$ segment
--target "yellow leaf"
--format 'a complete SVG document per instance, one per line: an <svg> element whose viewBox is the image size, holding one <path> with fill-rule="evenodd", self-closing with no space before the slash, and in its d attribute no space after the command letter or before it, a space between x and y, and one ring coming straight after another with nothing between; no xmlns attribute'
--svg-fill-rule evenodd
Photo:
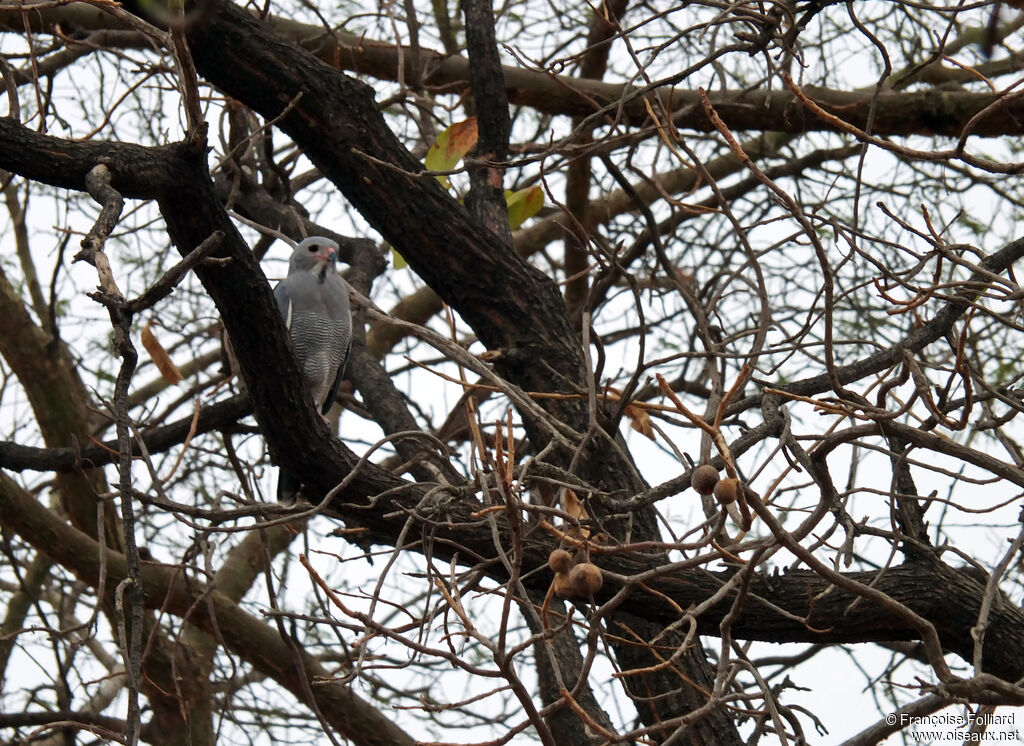
<svg viewBox="0 0 1024 746"><path fill-rule="evenodd" d="M512 230L516 230L528 219L537 214L544 204L544 193L540 186L533 186L516 192L506 191L505 196L508 212L509 225Z"/></svg>
<svg viewBox="0 0 1024 746"><path fill-rule="evenodd" d="M182 381L183 377L171 359L167 352L154 335L151 328L151 323L147 322L141 333L141 341L163 378L172 385Z"/></svg>
<svg viewBox="0 0 1024 746"><path fill-rule="evenodd" d="M400 253L393 247L391 247L392 261L394 269L403 269L408 267L408 263Z"/></svg>
<svg viewBox="0 0 1024 746"><path fill-rule="evenodd" d="M456 165L476 144L478 137L477 120L474 116L466 120L452 124L440 134L437 140L427 152L424 163L427 169L431 171L452 171ZM442 185L448 188L450 183L447 177L439 174L437 178Z"/></svg>

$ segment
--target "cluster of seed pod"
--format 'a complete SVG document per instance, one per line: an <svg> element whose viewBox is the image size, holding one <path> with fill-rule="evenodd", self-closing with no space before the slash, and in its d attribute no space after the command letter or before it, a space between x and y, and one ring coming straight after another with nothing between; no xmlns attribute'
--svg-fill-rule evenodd
<svg viewBox="0 0 1024 746"><path fill-rule="evenodd" d="M561 598L588 597L593 595L601 588L603 581L600 569L595 565L589 562L582 562L574 564L573 556L567 551L563 549L555 549L549 554L548 565L555 574L553 585L554 593Z"/></svg>
<svg viewBox="0 0 1024 746"><path fill-rule="evenodd" d="M720 479L718 470L709 464L702 464L694 469L691 476L691 486L701 495L713 495L720 504L727 505L736 501L743 487L738 479L730 477Z"/></svg>

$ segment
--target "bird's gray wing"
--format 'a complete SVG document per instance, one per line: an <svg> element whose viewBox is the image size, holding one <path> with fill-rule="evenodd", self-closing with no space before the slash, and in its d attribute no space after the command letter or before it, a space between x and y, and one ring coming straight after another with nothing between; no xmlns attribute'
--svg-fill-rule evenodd
<svg viewBox="0 0 1024 746"><path fill-rule="evenodd" d="M302 486L301 480L295 475L283 468L279 468L276 496L278 503L285 505L293 505ZM286 283L282 281L277 284L274 289L274 296L286 327L290 329L291 323L291 313L292 307Z"/></svg>
<svg viewBox="0 0 1024 746"><path fill-rule="evenodd" d="M274 296L278 306L281 315L285 322L286 328L290 328L290 320L291 304L286 283L282 281L277 284L274 289Z"/></svg>
<svg viewBox="0 0 1024 746"><path fill-rule="evenodd" d="M344 351L341 363L338 368L336 375L321 409L321 414L326 415L330 409L335 399L346 370L348 357L351 351L351 339L349 339Z"/></svg>
<svg viewBox="0 0 1024 746"><path fill-rule="evenodd" d="M316 280L307 276L292 274L274 288L274 294L279 310L287 328L300 370L315 396L323 394L333 382L334 368L329 365L329 343L331 335L330 325L325 325L326 310L320 300ZM318 397L315 403L318 410L321 406L321 401Z"/></svg>
<svg viewBox="0 0 1024 746"><path fill-rule="evenodd" d="M346 369L346 365L351 346L351 332L352 324L347 285L336 273L332 273L319 285L325 317L324 324L329 329L328 356L330 360L333 376L321 409L322 414L326 414L333 403Z"/></svg>

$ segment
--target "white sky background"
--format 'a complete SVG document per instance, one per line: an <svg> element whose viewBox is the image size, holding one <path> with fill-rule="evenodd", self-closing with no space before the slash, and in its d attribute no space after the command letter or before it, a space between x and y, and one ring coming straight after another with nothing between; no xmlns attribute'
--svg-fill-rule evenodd
<svg viewBox="0 0 1024 746"><path fill-rule="evenodd" d="M888 653L871 644L822 653L790 675L797 685L810 688L811 692L788 692L781 697L784 704L799 703L818 715L830 733L814 737L813 725L806 719L802 722L813 743L837 743L878 719L880 710L866 689L885 666ZM71 265L65 260L60 287L61 298L71 298L70 320L63 325L63 335L77 353L92 361L104 354L108 326L105 312L83 295L97 284L92 267ZM59 240L54 227L69 227L82 233L90 227L96 210L86 197L75 200L81 212L65 215L60 201L35 190L31 209L34 249L41 276L48 277L56 258L54 250ZM137 117L131 107L122 107L101 136L138 142L140 124L166 142L181 136L176 99L166 95L159 102L143 89L139 95L147 116ZM980 516L965 513L955 518L959 546L971 547L974 557L990 568L1001 556L1003 538L1016 523L1018 505L1008 505L1004 510ZM72 132L52 131L61 136L81 136L97 124L95 117L125 84L107 67L104 93L92 103L94 111L83 111L82 121L73 120L74 110L59 103L62 96L77 100L80 86L93 84L93 80L58 78L65 89L57 88L58 109L71 125ZM159 267L151 258L155 248L166 251L166 238L162 239L159 224L147 235L153 243L109 245L118 283L128 296L144 289L143 275L130 269L124 258L137 250L146 258L148 280L158 274ZM625 434L645 478L654 485L678 474L683 469L661 441L652 443L631 430ZM851 42L846 50L827 59L835 86L872 85L876 60ZM459 389L424 373L409 373L410 385L418 404L439 422L459 397ZM992 201L980 187L970 196L971 217L993 228L995 235L1014 235L1016 215L1007 214L1004 204ZM332 189L310 196L309 206L323 203L324 209L317 219L343 233L366 233L365 225L352 226L352 215ZM412 272L392 271L375 286L374 302L386 309L418 283ZM691 525L702 520L691 492L676 496L658 506L675 525ZM380 436L379 430L348 412L342 418L342 436L359 452L359 443L370 444ZM856 518L872 514L882 526L888 526L883 497L861 493L853 498L849 512ZM857 468L861 477L878 469L879 490L888 490L889 462L875 453L865 453ZM1006 484L981 487L971 501L990 506L1015 496L1015 490ZM388 21L377 24L366 15L348 25L347 30L365 29L372 38L393 38L394 29ZM361 560L344 563L345 577L336 581L357 586L356 575L361 567L370 583L375 580L382 562L370 566ZM29 419L26 402L19 403L7 393L0 413L5 424ZM778 241L792 227L770 223L750 233L764 247ZM621 344L609 357L606 372L616 364L628 371L635 365L635 347ZM824 419L804 408L793 407L794 416L804 432L821 432ZM289 249L278 243L263 268L270 277L281 276ZM15 253L6 214L0 217L0 261L9 262ZM614 321L630 313L632 298L625 292L602 313L602 318ZM696 458L699 438L691 431L676 430L671 433L677 446ZM891 158L873 151L865 173L875 178L893 166ZM933 486L925 469L914 470L922 493L934 487L942 498L948 485L937 478ZM796 651L804 646L753 645L750 657ZM539 38L516 38L514 45L528 56L540 56ZM314 548L345 553L338 540L311 535ZM32 678L46 673L45 658L36 665L22 658L19 669ZM913 687L918 671L904 665L893 685ZM878 224L886 220L873 206L873 198L862 202L866 222ZM784 464L779 459L752 486L761 490ZM687 87L721 84L703 73L682 84ZM829 461L839 483L848 466L838 454ZM624 71L632 63L617 44L613 66ZM765 454L753 452L740 461L743 468L759 467ZM992 152L1005 150L1005 144L974 139L971 144ZM415 734L427 735L413 719L398 714L401 724ZM294 608L301 609L304 588L297 580L292 588ZM1016 721L1003 730L1024 733L1024 711L1016 711ZM137 386L153 379L152 366L142 366L136 378ZM152 207L129 218L129 224L140 225L151 219ZM699 220L683 225L680 235L706 229ZM860 3L864 15L882 11L883 3ZM823 60L809 60L807 79L814 80ZM888 546L878 542L873 548L878 555L868 559L884 562ZM0 37L0 49L8 52L17 41L9 35ZM272 476L269 469L261 484L265 494L273 494ZM218 112L212 108L208 119L213 127L211 143L215 145ZM954 224L950 230L963 232L957 240L976 241L966 228ZM551 123L556 135L564 133L568 123L562 117ZM798 491L793 498L797 506L815 500L813 492L803 498ZM486 737L467 728L457 735L466 740ZM404 364L398 351L386 363L391 370ZM402 566L408 571L418 568L419 557L408 557ZM196 320L197 326L215 321L210 305L203 311L211 315ZM489 415L502 412L505 404L497 401L490 405ZM429 350L415 349L415 359L430 358ZM178 395L170 390L161 399L163 407ZM301 567L289 569L290 578L301 580ZM662 299L648 296L652 311L658 309ZM31 485L41 476L29 473L22 476ZM1010 591L1013 602L1021 602L1020 589ZM110 357L106 368L115 372L118 361ZM34 434L22 432L24 442L35 443ZM192 292L202 293L192 277L188 282ZM441 332L446 331L440 319L431 324ZM78 247L74 237L68 250L69 257ZM98 75L104 62L95 62L92 70ZM933 519L940 506L933 506L927 517ZM354 8L340 8L336 12L353 14ZM982 247L991 253L1002 243ZM452 697L462 696L457 687L451 687ZM708 646L714 649L718 639L707 639ZM842 251L842 247L832 242L829 250ZM257 454L259 445L255 440L249 446ZM666 160L657 161L655 168L665 168ZM940 223L954 218L951 214L941 216ZM379 99L389 93L378 86ZM54 209L35 209L51 202ZM106 382L92 381L101 391ZM146 476L139 470L140 483L145 484ZM335 526L321 526L319 530L328 532ZM671 329L651 336L671 335ZM862 488L867 480L860 477L857 482ZM856 667L851 665L850 655L856 656ZM881 714L888 712L888 705L882 705ZM556 194L562 186L553 181ZM75 67L76 77L85 68ZM911 688L906 699L915 698ZM481 604L481 618L487 618ZM832 49L843 48L838 41ZM663 151L658 158L669 159ZM951 665L960 662L951 656ZM291 7L281 10L293 14ZM1002 707L1000 713L1013 711Z"/></svg>

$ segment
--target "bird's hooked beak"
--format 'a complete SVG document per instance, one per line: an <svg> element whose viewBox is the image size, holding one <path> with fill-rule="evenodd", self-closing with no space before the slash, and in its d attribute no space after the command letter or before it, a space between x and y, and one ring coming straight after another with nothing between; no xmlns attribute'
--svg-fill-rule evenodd
<svg viewBox="0 0 1024 746"><path fill-rule="evenodd" d="M329 272L333 272L337 255L337 251L327 246L320 246L318 252L314 255L317 262L313 268L313 272L318 278L320 283L324 283Z"/></svg>

